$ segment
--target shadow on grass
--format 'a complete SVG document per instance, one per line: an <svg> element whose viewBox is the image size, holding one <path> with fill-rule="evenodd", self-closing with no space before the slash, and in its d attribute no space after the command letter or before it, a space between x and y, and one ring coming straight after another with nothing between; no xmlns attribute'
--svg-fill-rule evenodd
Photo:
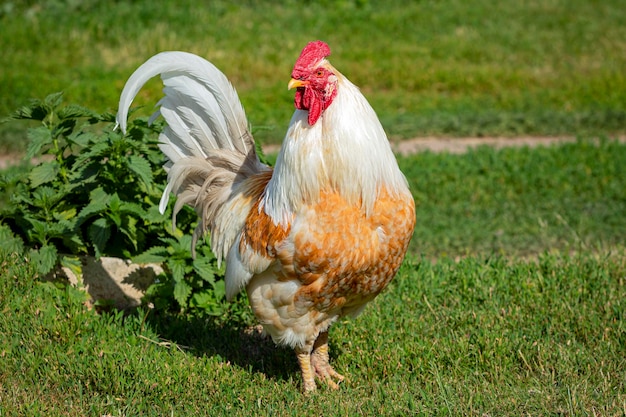
<svg viewBox="0 0 626 417"><path fill-rule="evenodd" d="M263 373L270 379L287 381L291 379L295 380L299 379L299 370L293 349L277 346L270 337L263 334L261 326L251 326L243 320L231 319L221 322L213 318L182 317L152 310L147 315L145 323L153 329L162 339L176 344L180 348L198 357L211 356L217 356L224 361L251 372ZM137 313L142 314L141 308Z"/></svg>

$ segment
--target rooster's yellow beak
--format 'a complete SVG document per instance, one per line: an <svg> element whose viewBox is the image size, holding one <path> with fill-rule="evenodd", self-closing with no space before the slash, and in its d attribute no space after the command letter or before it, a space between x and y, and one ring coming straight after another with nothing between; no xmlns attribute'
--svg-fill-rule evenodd
<svg viewBox="0 0 626 417"><path fill-rule="evenodd" d="M289 82L288 85L288 90L292 89L293 88L302 87L306 85L308 83L305 81L292 78Z"/></svg>

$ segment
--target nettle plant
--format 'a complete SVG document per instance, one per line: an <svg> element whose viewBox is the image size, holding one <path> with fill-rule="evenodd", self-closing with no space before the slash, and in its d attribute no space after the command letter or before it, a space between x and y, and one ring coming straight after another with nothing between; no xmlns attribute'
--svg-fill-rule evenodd
<svg viewBox="0 0 626 417"><path fill-rule="evenodd" d="M59 266L68 267L78 276L82 276L81 255L122 257L141 263L160 262L166 271L148 290L147 296L157 307L169 309L190 310L211 315L221 315L226 308L222 275L208 246L200 245L196 259L192 259L190 251L190 236L195 226L196 214L189 208L178 214L177 230L173 230L171 219L171 206L163 216L157 208L167 178L163 168L164 158L157 145L160 124L149 125L144 117L131 120L127 135L115 130L115 116L110 113L101 114L77 105L62 105L62 93L55 93L42 100L36 100L14 112L9 119L35 120L41 124L28 130L28 145L24 159L37 161L34 167L27 169L13 169L0 173L0 193L5 201L4 207L0 208L0 252L26 252L30 261L35 263L40 274L46 275Z"/></svg>

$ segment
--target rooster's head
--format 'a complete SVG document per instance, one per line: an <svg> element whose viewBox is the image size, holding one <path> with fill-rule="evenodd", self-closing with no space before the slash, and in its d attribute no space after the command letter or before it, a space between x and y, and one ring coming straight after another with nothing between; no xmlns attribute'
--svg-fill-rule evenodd
<svg viewBox="0 0 626 417"><path fill-rule="evenodd" d="M308 110L308 119L309 125L314 125L323 113L331 104L337 93L336 89L338 78L335 74L335 70L325 58L330 55L330 49L328 45L321 41L309 42L302 51L294 66L288 88L296 88L295 101L295 108L302 110Z"/></svg>

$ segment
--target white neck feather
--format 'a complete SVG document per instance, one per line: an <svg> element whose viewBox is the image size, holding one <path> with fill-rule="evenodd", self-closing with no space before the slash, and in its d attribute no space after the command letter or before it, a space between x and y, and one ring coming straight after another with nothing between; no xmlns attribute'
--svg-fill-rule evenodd
<svg viewBox="0 0 626 417"><path fill-rule="evenodd" d="M356 86L336 71L338 79L337 96L313 127L308 124L306 111L296 110L293 116L274 169L274 173L263 196L262 207L275 222L287 225L303 204L315 203L322 191L336 191L343 195L350 204L361 205L366 215L370 213L382 187L392 194L408 193L407 181L399 169L385 133L374 111Z"/></svg>

